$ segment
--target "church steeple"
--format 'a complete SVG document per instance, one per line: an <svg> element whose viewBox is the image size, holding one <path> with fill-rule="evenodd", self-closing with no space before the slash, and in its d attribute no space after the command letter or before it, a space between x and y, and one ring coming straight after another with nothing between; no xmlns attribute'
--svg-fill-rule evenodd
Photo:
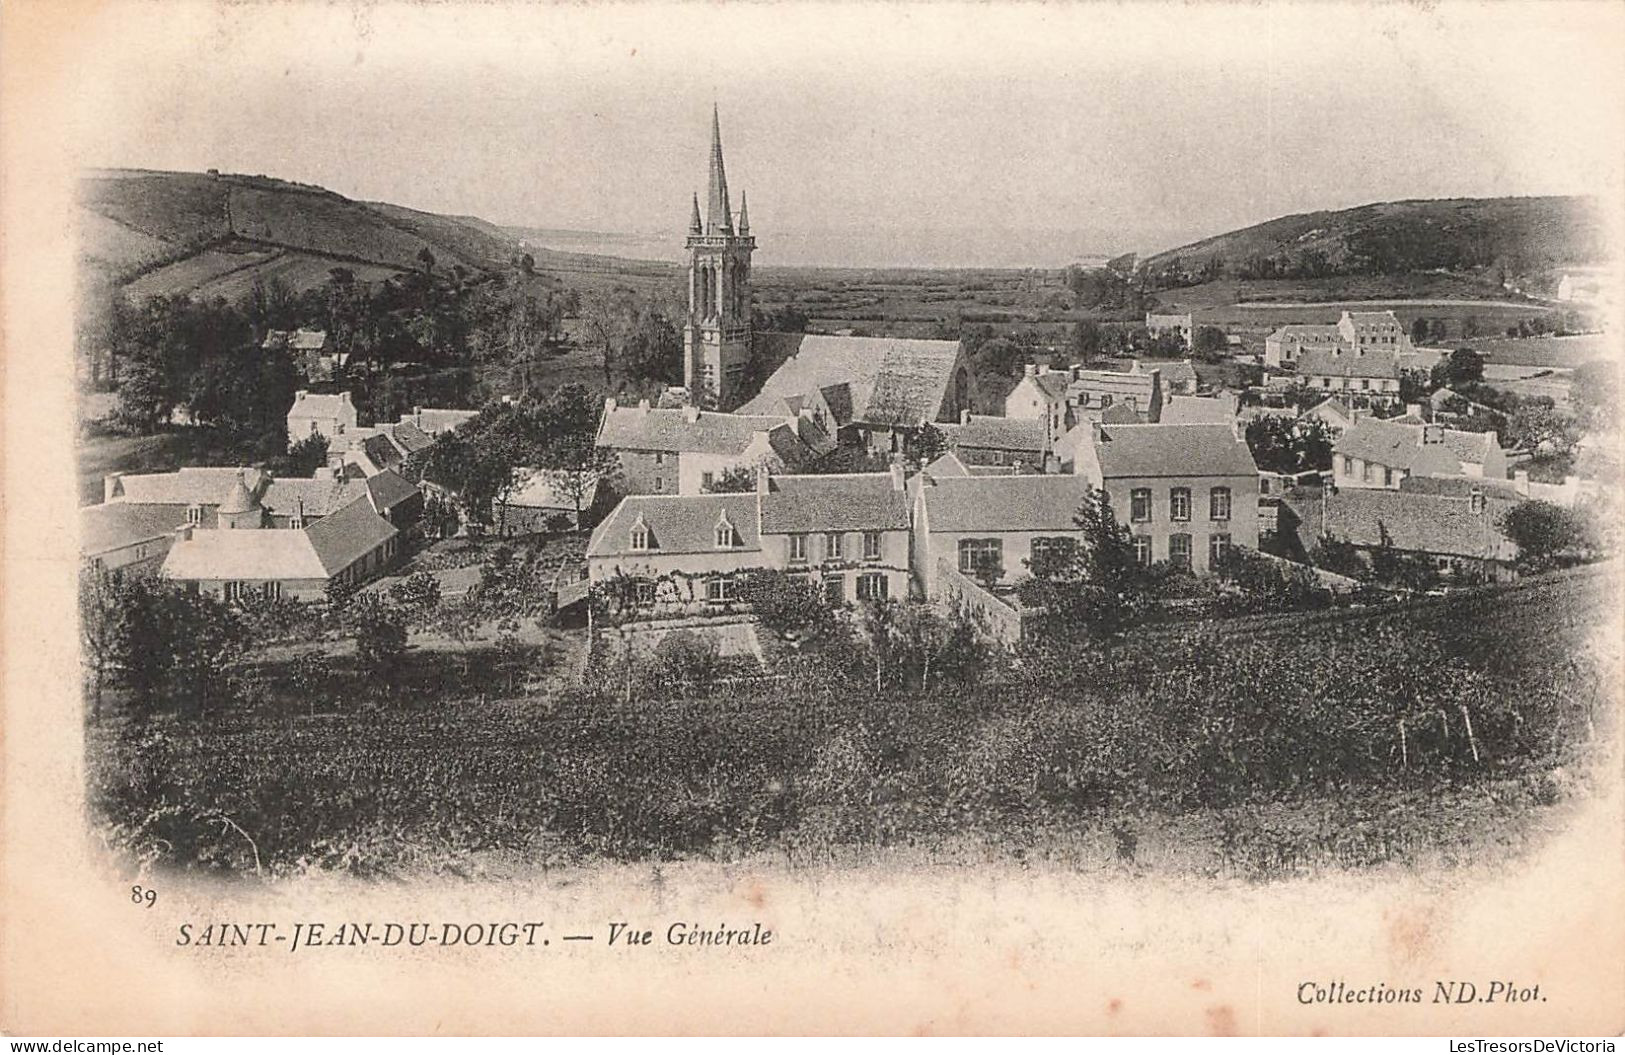
<svg viewBox="0 0 1625 1055"><path fill-rule="evenodd" d="M732 233L731 208L727 187L720 136L719 111L714 103L713 110L713 122L705 234Z"/></svg>
<svg viewBox="0 0 1625 1055"><path fill-rule="evenodd" d="M698 236L703 233L702 226L700 208L696 191L693 197L691 217L689 228L689 234L692 236Z"/></svg>
<svg viewBox="0 0 1625 1055"><path fill-rule="evenodd" d="M738 233L742 236L749 235L750 231L748 212L748 198L746 193L742 191L741 198L741 206L738 223Z"/></svg>

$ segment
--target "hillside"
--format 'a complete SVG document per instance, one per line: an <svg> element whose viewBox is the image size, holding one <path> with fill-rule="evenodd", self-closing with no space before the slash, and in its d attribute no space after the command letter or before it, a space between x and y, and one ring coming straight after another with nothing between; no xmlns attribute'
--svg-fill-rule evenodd
<svg viewBox="0 0 1625 1055"><path fill-rule="evenodd" d="M80 182L81 258L88 269L106 282L140 296L181 293L232 298L247 290L257 280L277 278L296 290L319 284L333 266L348 266L365 280L423 267L419 256L426 248L442 270L460 266L474 272L503 266L519 251L516 242L493 226L466 218L442 216L387 204L354 201L324 189L258 176L99 169Z"/></svg>
<svg viewBox="0 0 1625 1055"><path fill-rule="evenodd" d="M1140 265L1146 272L1211 277L1222 275L1245 278L1319 278L1334 275L1390 275L1439 270L1469 274L1498 285L1505 281L1541 293L1558 267L1603 261L1606 256L1604 227L1594 201L1576 197L1527 197L1521 198L1418 200L1373 204L1350 209L1291 215L1209 238L1149 257Z"/></svg>

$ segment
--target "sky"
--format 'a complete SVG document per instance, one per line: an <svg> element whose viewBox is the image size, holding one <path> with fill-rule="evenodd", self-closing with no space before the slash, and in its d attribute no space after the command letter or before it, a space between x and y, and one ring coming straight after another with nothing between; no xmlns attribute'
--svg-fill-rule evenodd
<svg viewBox="0 0 1625 1055"><path fill-rule="evenodd" d="M612 231L680 240L692 191L703 196L711 104L719 106L731 189L747 191L762 262L1055 265L1057 256L1153 251L1283 214L1408 198L1614 192L1621 188L1620 54L1625 53L1625 5L1047 4L719 4L584 6L303 2L270 4L116 4L87 23L75 118L88 165L261 173L320 185L349 196L527 226Z"/></svg>

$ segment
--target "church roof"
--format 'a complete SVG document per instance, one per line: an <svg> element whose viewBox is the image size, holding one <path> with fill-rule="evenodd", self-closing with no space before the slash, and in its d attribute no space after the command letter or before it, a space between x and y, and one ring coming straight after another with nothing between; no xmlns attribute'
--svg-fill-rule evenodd
<svg viewBox="0 0 1625 1055"><path fill-rule="evenodd" d="M731 207L729 199L723 160L718 112L714 104L713 111L713 123L705 234L732 233Z"/></svg>
<svg viewBox="0 0 1625 1055"><path fill-rule="evenodd" d="M773 333L757 335L759 359L780 362L757 396L738 409L743 414L769 413L786 398L821 391L840 425L853 421L876 425L914 426L940 418L960 355L959 341ZM850 403L850 415L843 415L836 405ZM844 386L845 396L830 389Z"/></svg>

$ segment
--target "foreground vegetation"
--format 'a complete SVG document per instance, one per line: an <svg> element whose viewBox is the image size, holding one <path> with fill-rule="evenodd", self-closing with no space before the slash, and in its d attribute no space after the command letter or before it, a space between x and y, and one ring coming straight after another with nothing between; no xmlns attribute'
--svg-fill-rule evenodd
<svg viewBox="0 0 1625 1055"><path fill-rule="evenodd" d="M230 698L203 711L142 713L116 702L87 727L91 805L109 843L152 865L228 873L464 871L501 860L548 867L592 860L732 859L765 851L805 865L878 853L973 854L1180 865L1261 878L1321 864L1364 865L1474 853L1495 842L1520 842L1534 810L1563 800L1567 778L1612 720L1606 680L1619 657L1598 652L1592 634L1618 583L1595 570L1418 604L1321 613L1274 630L1247 620L1211 620L921 678L917 655L884 649L859 626L780 659L772 680L720 682L702 691L650 677L629 704L613 683L518 696L496 665L445 652L410 651L396 661L401 677L368 678L363 659L331 661L317 682L298 663L263 657L230 672Z"/></svg>

